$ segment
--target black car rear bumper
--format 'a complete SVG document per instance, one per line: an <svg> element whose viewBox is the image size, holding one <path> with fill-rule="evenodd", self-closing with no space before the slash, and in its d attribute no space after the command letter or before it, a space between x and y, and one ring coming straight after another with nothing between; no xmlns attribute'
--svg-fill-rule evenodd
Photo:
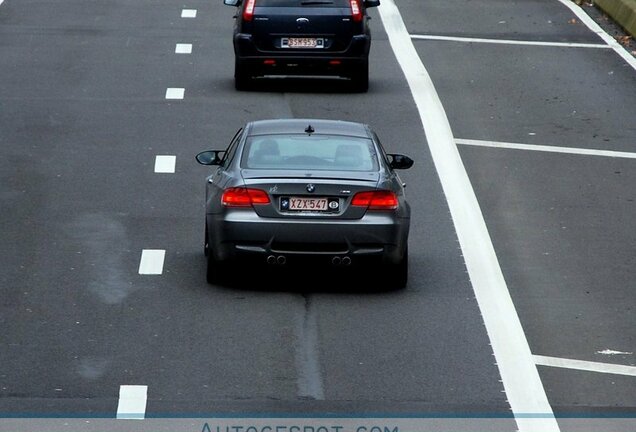
<svg viewBox="0 0 636 432"><path fill-rule="evenodd" d="M251 35L239 33L235 35L234 42L236 61L251 76L276 75L333 75L348 76L352 71L367 64L371 41L370 36L362 34L353 37L347 49L343 51L311 50L296 51L292 49L265 51L258 48L254 42Z"/></svg>

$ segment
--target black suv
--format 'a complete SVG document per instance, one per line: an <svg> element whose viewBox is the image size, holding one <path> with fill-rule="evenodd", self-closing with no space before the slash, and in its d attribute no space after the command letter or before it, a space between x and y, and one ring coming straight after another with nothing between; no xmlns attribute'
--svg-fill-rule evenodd
<svg viewBox="0 0 636 432"><path fill-rule="evenodd" d="M358 91L365 92L368 88L368 57L371 39L366 8L380 5L380 0L224 0L224 4L238 7L234 32L235 68L235 85L238 90L246 89L252 77L270 75L331 75L350 78L353 86Z"/></svg>

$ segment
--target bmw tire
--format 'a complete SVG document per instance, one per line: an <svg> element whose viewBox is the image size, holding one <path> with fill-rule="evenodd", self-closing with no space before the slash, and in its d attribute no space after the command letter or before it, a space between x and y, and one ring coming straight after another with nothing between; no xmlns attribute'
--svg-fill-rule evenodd
<svg viewBox="0 0 636 432"><path fill-rule="evenodd" d="M384 269L384 281L387 287L394 289L403 289L406 287L408 280L408 246L404 252L402 259L398 263L386 265Z"/></svg>

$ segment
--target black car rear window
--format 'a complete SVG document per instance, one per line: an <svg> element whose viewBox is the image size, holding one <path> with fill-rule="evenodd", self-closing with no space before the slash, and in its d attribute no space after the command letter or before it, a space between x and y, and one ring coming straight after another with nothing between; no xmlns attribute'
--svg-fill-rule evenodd
<svg viewBox="0 0 636 432"><path fill-rule="evenodd" d="M351 6L349 0L256 0L255 6L274 7L335 7L342 8Z"/></svg>
<svg viewBox="0 0 636 432"><path fill-rule="evenodd" d="M297 170L361 171L378 171L378 160L374 144L370 139L335 135L267 135L265 136L256 136L248 138L241 160L241 167L252 169Z"/></svg>

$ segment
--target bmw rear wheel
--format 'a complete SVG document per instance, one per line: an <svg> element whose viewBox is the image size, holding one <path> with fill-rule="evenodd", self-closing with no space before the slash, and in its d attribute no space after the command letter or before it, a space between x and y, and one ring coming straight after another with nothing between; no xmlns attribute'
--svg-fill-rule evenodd
<svg viewBox="0 0 636 432"><path fill-rule="evenodd" d="M383 270L383 278L385 285L391 289L402 289L406 287L408 280L408 246L404 252L402 259L398 263L392 264L387 264Z"/></svg>
<svg viewBox="0 0 636 432"><path fill-rule="evenodd" d="M207 224L206 222L205 229L204 250L204 255L207 256L209 255L209 249L208 230Z"/></svg>
<svg viewBox="0 0 636 432"><path fill-rule="evenodd" d="M405 250L402 260L395 266L395 281L397 289L402 289L406 287L408 280L408 246Z"/></svg>

